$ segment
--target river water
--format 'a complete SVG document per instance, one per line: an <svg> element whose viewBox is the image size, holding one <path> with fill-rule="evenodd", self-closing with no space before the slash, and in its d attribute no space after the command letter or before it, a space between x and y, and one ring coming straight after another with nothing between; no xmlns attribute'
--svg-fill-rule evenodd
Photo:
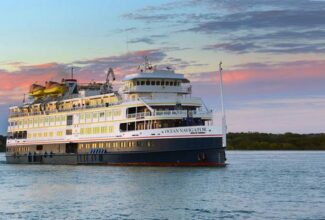
<svg viewBox="0 0 325 220"><path fill-rule="evenodd" d="M0 219L216 219L220 218L227 219L325 219L325 152L287 152L227 151L229 165L225 168L139 167L81 166L25 165L9 165L5 164L4 154L0 154Z"/></svg>

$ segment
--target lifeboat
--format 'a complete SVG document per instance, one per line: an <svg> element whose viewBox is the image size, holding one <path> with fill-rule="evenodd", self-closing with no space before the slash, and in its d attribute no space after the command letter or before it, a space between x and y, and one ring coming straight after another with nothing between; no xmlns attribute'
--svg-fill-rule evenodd
<svg viewBox="0 0 325 220"><path fill-rule="evenodd" d="M43 96L44 94L45 87L37 84L32 84L30 87L29 94L30 96L38 98L39 97Z"/></svg>
<svg viewBox="0 0 325 220"><path fill-rule="evenodd" d="M66 86L63 84L57 82L49 81L50 82L46 82L46 85L44 90L44 94L47 95L56 95L63 94L66 90Z"/></svg>

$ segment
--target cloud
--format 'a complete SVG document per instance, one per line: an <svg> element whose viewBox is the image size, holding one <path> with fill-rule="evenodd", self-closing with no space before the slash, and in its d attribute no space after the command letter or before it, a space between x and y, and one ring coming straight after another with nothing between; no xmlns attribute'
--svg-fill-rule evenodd
<svg viewBox="0 0 325 220"><path fill-rule="evenodd" d="M239 0L234 1L195 0L185 1L179 1L151 6L124 15L124 18L146 23L160 23L156 26L169 25L165 31L181 34L185 32L215 36L218 43L214 44L209 44L201 48L205 50L221 50L238 54L251 53L284 54L307 53L325 53L325 2L300 0L276 1ZM150 44L155 44L152 38L145 37L133 40L136 43L140 42ZM182 7L182 11L176 10Z"/></svg>
<svg viewBox="0 0 325 220"><path fill-rule="evenodd" d="M282 10L260 11L254 11L238 13L231 14L224 16L216 17L214 21L203 22L195 27L189 29L189 31L208 33L220 32L232 30L231 31L245 30L245 31L257 29L263 29L265 30L273 28L282 28L286 29L291 28L308 28L317 26L320 27L324 27L325 14L325 10L306 10Z"/></svg>
<svg viewBox="0 0 325 220"><path fill-rule="evenodd" d="M257 51L257 50L261 48L254 43L241 43L236 42L232 43L222 43L218 44L210 45L203 47L204 50L214 50L218 51L220 50L232 52L241 53Z"/></svg>
<svg viewBox="0 0 325 220"><path fill-rule="evenodd" d="M138 38L130 40L127 42L132 44L135 43L139 43L152 44L150 45L154 44L154 42L151 38L143 37L142 38Z"/></svg>
<svg viewBox="0 0 325 220"><path fill-rule="evenodd" d="M289 54L306 53L325 53L325 42L307 43L279 43L275 42L271 40L269 43L263 42L265 43L254 42L256 43L250 42L232 42L210 45L203 47L204 50L208 50L221 51L219 50L230 52L241 54L246 53L267 53L276 54L285 53Z"/></svg>
<svg viewBox="0 0 325 220"><path fill-rule="evenodd" d="M321 79L325 80L325 60L315 60L311 61L297 61L291 62L269 63L248 63L234 66L234 68L224 69L224 79L225 83L230 84L236 84L250 82L270 82L274 81L279 82L286 80L294 81L295 79L302 80L312 80ZM194 81L205 82L209 82L213 76L214 77L215 73L206 72L204 73L190 74L190 77L193 77ZM205 77L210 75L210 78Z"/></svg>
<svg viewBox="0 0 325 220"><path fill-rule="evenodd" d="M132 20L138 20L149 23L150 22L159 22L174 19L176 15L177 16L179 15L175 14L163 14L147 15L143 13L128 13L123 15L124 18Z"/></svg>
<svg viewBox="0 0 325 220"><path fill-rule="evenodd" d="M127 42L130 43L143 43L152 45L152 44L156 43L155 41L160 38L166 38L167 36L168 35L158 34L156 35L152 35L148 37L141 37L132 39Z"/></svg>
<svg viewBox="0 0 325 220"><path fill-rule="evenodd" d="M323 86L325 83L325 60L316 60L312 61L304 61L273 63L251 63L234 66L232 68L225 66L223 74L227 104L233 108L241 108L246 105L242 101L253 100L261 100L279 97L285 98L292 97L297 97L316 96L320 94L325 94L325 87ZM204 97L210 103L215 103L219 93L219 75L215 72L205 72L201 73L188 74L187 76L191 81L193 85L194 96Z"/></svg>
<svg viewBox="0 0 325 220"><path fill-rule="evenodd" d="M19 101L23 99L23 94L28 92L28 89L30 85L36 82L42 84L46 81L52 80L59 81L63 78L70 77L70 69L73 65L75 69L75 75L80 82L88 82L94 80L104 81L105 77L105 71L110 67L114 67L118 79L121 80L126 75L136 70L137 66L143 62L143 57L148 56L152 62L160 62L167 56L162 50L142 50L140 51L135 51L131 53L123 54L119 56L101 57L93 59L83 60L78 60L72 63L57 63L55 62L29 65L18 62L11 63L18 69L12 70L0 69L0 76L2 83L0 91L0 104L14 103L15 101Z"/></svg>

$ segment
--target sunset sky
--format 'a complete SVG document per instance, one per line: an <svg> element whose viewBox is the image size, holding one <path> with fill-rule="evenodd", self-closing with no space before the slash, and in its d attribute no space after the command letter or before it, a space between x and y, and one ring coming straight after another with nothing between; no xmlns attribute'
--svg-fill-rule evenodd
<svg viewBox="0 0 325 220"><path fill-rule="evenodd" d="M80 82L105 80L105 70L109 67L113 67L119 81L126 75L137 71L137 66L143 62L143 56L147 55L153 64L160 66L170 65L179 73L184 73L193 82L193 96L202 97L207 105L219 111L220 104L217 69L220 59L224 65L225 99L229 132L253 131L279 133L288 132L311 133L325 132L325 1L285 0L272 1L238 0L227 1L207 0L176 0L172 1L150 0L68 0L43 1L37 0L1 0L0 5L0 78L1 82L0 93L0 134L6 134L8 106L15 104L20 104L30 85L35 82L43 83L47 80L59 80L67 76L72 65L76 68L75 74Z"/></svg>

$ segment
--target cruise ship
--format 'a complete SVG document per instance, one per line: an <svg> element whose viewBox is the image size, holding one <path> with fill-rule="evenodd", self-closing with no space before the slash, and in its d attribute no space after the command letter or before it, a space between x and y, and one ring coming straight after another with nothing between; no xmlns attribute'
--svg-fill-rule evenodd
<svg viewBox="0 0 325 220"><path fill-rule="evenodd" d="M141 166L225 166L226 132L225 120L221 125L213 125L213 111L207 108L201 98L192 97L192 88L189 80L182 74L177 73L169 67L162 69L153 66L146 60L144 65L140 66L134 74L127 75L122 81L123 83L118 90L114 90L112 85L115 77L112 67L108 69L106 80L101 83L92 82L85 84L79 84L73 76L73 70L70 79L64 79L60 82L49 81L42 84L32 84L29 91L29 100L17 106L9 107L8 134L6 152L6 162L12 164L52 164L87 165L118 165Z"/></svg>

